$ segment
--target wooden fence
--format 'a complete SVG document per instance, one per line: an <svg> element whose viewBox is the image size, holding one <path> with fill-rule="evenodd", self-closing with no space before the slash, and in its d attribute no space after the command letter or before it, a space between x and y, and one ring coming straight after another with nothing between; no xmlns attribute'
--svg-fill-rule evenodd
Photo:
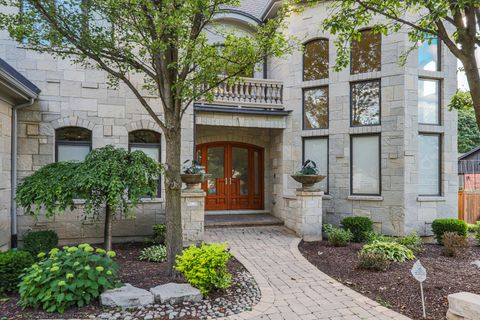
<svg viewBox="0 0 480 320"><path fill-rule="evenodd" d="M458 196L458 218L468 223L475 224L477 220L480 220L480 191L459 191Z"/></svg>

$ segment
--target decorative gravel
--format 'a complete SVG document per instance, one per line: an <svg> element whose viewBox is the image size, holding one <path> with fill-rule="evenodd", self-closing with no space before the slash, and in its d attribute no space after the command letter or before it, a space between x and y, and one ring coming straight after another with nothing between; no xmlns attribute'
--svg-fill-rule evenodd
<svg viewBox="0 0 480 320"><path fill-rule="evenodd" d="M176 305L164 304L154 304L149 306L129 309L125 310L113 310L102 313L96 316L90 316L91 319L120 320L131 320L142 319L146 320L159 319L213 319L228 316L250 310L255 304L259 302L261 295L258 287L252 276L246 271L240 271L233 279L231 288L224 290L222 295L216 298L204 299L203 301L195 303L184 303Z"/></svg>

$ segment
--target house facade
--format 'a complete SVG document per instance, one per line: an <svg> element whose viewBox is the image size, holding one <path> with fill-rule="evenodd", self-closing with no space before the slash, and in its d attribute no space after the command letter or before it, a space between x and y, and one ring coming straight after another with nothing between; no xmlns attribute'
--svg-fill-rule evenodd
<svg viewBox="0 0 480 320"><path fill-rule="evenodd" d="M362 41L352 43L351 65L340 72L333 71L336 54L334 46L335 36L321 30L320 23L329 13L327 1L290 16L286 33L301 40L305 47L282 59L270 59L250 77L234 86L222 86L216 90L213 103L196 102L184 115L182 130L182 160L198 158L213 177L202 185L206 195L203 200L205 213L267 212L291 225L291 203L300 185L290 177L306 159L312 159L327 178L317 185L323 192L321 210L324 222L338 224L342 218L352 215L368 216L374 221L377 231L395 236L416 230L420 235L429 235L431 220L441 217L455 217L457 210L456 112L448 112L448 104L456 89L456 59L435 39L412 52L403 66L399 64L400 57L411 45L406 30L387 36L376 35L368 29L362 30ZM111 144L120 147L143 151L161 162L165 160L165 141L161 130L150 118L130 91L124 86L114 89L108 87L105 73L97 70L85 69L70 62L27 50L1 32L0 57L41 90L34 104L18 111L18 150L16 158L18 181L48 163L64 160L82 160L91 149ZM102 222L84 218L80 203L78 208L51 221L41 216L37 219L16 210L18 237L32 229L54 229L64 243L83 241L101 241L103 231ZM141 239L152 233L152 224L164 222L164 190L160 185L158 197L144 200L136 209L136 218L116 216L112 235L122 240ZM244 0L239 8L227 9L217 20L227 26L245 32L253 32L252 26L274 14L276 1ZM3 208L0 214L2 227L11 220ZM159 98L147 97L158 102L156 112L162 113ZM0 245L9 246L5 237ZM6 141L3 152L11 147Z"/></svg>

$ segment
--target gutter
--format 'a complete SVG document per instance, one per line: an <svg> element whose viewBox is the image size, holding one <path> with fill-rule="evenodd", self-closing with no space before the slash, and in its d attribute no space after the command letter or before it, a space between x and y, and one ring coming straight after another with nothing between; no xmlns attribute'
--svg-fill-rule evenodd
<svg viewBox="0 0 480 320"><path fill-rule="evenodd" d="M17 216L16 194L17 178L17 148L18 144L17 133L17 111L24 108L31 106L35 102L35 98L31 98L27 103L12 106L11 131L11 248L18 248L18 239Z"/></svg>

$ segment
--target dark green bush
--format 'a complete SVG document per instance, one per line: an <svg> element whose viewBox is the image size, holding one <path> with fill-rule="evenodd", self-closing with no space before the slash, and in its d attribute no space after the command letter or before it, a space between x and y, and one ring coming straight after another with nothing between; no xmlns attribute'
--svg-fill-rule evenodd
<svg viewBox="0 0 480 320"><path fill-rule="evenodd" d="M372 270L377 271L387 271L389 268L391 263L390 262L383 253L374 252L370 252L360 251L358 254L358 267L362 269Z"/></svg>
<svg viewBox="0 0 480 320"><path fill-rule="evenodd" d="M333 246L338 247L347 246L350 241L351 241L352 237L352 233L348 230L343 229L339 228L333 228L327 232L328 240L329 243Z"/></svg>
<svg viewBox="0 0 480 320"><path fill-rule="evenodd" d="M29 232L24 235L23 240L24 250L29 251L35 258L41 251L46 253L58 246L58 236L54 231L50 230L43 231L33 231Z"/></svg>
<svg viewBox="0 0 480 320"><path fill-rule="evenodd" d="M454 232L461 236L467 237L468 231L468 227L466 222L458 219L435 219L432 223L432 231L436 240L440 244L442 244L442 237L445 232Z"/></svg>
<svg viewBox="0 0 480 320"><path fill-rule="evenodd" d="M24 269L29 267L35 262L32 256L29 252L20 250L10 250L5 252L0 252L0 293L15 291L20 280L19 277L22 273Z"/></svg>
<svg viewBox="0 0 480 320"><path fill-rule="evenodd" d="M154 237L154 243L159 244L165 244L166 225L164 224L155 224L153 225Z"/></svg>
<svg viewBox="0 0 480 320"><path fill-rule="evenodd" d="M373 231L373 224L372 220L367 217L353 216L355 217L347 217L342 220L341 223L344 229L349 230L353 235L353 242L362 242L366 240L369 233Z"/></svg>

